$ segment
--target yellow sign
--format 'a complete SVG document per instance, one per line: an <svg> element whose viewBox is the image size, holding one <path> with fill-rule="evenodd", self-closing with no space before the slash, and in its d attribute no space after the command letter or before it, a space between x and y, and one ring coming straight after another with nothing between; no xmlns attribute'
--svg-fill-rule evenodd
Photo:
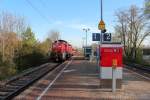
<svg viewBox="0 0 150 100"><path fill-rule="evenodd" d="M99 31L100 30L104 30L105 28L105 24L103 20L101 20L98 26Z"/></svg>
<svg viewBox="0 0 150 100"><path fill-rule="evenodd" d="M117 59L113 59L112 63L112 67L115 68L117 67Z"/></svg>

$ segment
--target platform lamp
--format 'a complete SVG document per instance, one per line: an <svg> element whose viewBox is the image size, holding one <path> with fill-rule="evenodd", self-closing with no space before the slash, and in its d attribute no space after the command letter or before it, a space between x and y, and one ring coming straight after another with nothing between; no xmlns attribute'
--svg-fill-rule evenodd
<svg viewBox="0 0 150 100"><path fill-rule="evenodd" d="M90 29L88 28L83 28L83 32L84 30L86 34L86 44L84 48L84 54L86 57L86 53L87 49L86 50L87 46L87 34L89 30L90 32Z"/></svg>
<svg viewBox="0 0 150 100"><path fill-rule="evenodd" d="M90 29L88 28L83 28L83 32L84 30L86 34L86 48L87 46L87 34L89 30L90 32Z"/></svg>

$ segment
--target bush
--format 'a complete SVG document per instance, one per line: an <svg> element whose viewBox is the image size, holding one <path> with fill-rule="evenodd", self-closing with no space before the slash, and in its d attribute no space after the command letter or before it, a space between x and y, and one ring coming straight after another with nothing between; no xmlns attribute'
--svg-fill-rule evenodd
<svg viewBox="0 0 150 100"><path fill-rule="evenodd" d="M46 58L45 53L44 53L39 49L41 48L35 47L27 47L29 46L25 47L18 52L22 54L17 54L21 56L17 56L14 61L15 61L17 68L18 71L22 71L31 67L35 67L44 63L47 61Z"/></svg>
<svg viewBox="0 0 150 100"><path fill-rule="evenodd" d="M43 42L38 42L35 37L35 36L30 27L28 27L22 34L21 32L22 39L18 38L16 33L11 34L13 35L8 34L4 37L10 41L8 41L9 45L7 45L7 50L5 45L5 62L2 61L2 52L0 49L0 79L3 79L11 76L21 72L31 67L35 67L40 65L46 62L48 58L47 59L47 54L50 48L51 41L52 40L48 39ZM13 42L13 46L12 44ZM7 38L8 37L10 38Z"/></svg>
<svg viewBox="0 0 150 100"><path fill-rule="evenodd" d="M14 63L8 62L3 62L5 63L1 63L0 66L0 80L11 77L17 73L17 70Z"/></svg>

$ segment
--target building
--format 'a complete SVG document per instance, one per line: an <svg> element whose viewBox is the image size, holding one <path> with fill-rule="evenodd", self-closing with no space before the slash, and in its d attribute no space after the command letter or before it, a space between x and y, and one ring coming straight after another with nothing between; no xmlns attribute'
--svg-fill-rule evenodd
<svg viewBox="0 0 150 100"><path fill-rule="evenodd" d="M150 63L150 47L144 47L143 50L143 60L144 60L149 63Z"/></svg>
<svg viewBox="0 0 150 100"><path fill-rule="evenodd" d="M83 47L84 55L85 57L90 58L90 55L92 55L92 47L90 46L85 46Z"/></svg>

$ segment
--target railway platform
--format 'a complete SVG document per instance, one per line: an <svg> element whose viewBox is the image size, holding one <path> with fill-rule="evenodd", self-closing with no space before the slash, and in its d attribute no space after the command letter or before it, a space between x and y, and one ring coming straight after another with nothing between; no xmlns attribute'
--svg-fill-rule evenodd
<svg viewBox="0 0 150 100"><path fill-rule="evenodd" d="M141 100L149 100L150 98L150 82L149 78L147 78L139 74L128 69L124 68L123 73L123 78L122 89L119 89L114 93L111 92L111 89L102 89L100 86L100 81L99 77L98 68L96 64L96 62L92 62L85 60L70 60L72 61L67 61L64 65L59 67L52 72L48 74L30 87L22 93L15 98L13 99L16 100L113 100Z"/></svg>

